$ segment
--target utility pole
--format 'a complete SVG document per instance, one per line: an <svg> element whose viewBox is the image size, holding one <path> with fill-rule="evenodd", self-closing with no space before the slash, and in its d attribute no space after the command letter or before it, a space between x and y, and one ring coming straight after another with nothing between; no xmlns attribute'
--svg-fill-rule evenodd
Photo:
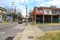
<svg viewBox="0 0 60 40"><path fill-rule="evenodd" d="M27 20L28 22L27 13L28 5L27 5L25 0L24 0L26 8L26 27L27 25Z"/></svg>
<svg viewBox="0 0 60 40"><path fill-rule="evenodd" d="M28 21L27 14L28 5L27 5L25 0L24 1L25 4L21 4L21 5L25 5L26 9L26 13L25 17L27 17L25 19L26 21L25 25L27 26L28 23L27 22Z"/></svg>
<svg viewBox="0 0 60 40"><path fill-rule="evenodd" d="M13 5L14 7L14 2L12 2L12 10L11 19L12 17L11 21L13 22L13 17L14 9Z"/></svg>
<svg viewBox="0 0 60 40"><path fill-rule="evenodd" d="M27 25L27 20L28 22L27 13L27 9L28 9L26 4L26 27Z"/></svg>

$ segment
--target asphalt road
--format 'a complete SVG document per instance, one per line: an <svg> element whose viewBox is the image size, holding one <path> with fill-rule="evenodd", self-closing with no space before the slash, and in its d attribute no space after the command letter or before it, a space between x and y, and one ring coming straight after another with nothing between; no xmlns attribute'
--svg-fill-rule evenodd
<svg viewBox="0 0 60 40"><path fill-rule="evenodd" d="M48 27L44 26L39 27L41 26L38 26L41 30L46 31L58 30L60 30L60 25L56 25L54 26L46 26Z"/></svg>
<svg viewBox="0 0 60 40"><path fill-rule="evenodd" d="M13 37L18 33L22 32L23 31L25 27L24 22L23 24L19 24L11 26L7 27L9 26L3 27L5 28L0 28L0 40L4 40L8 37Z"/></svg>

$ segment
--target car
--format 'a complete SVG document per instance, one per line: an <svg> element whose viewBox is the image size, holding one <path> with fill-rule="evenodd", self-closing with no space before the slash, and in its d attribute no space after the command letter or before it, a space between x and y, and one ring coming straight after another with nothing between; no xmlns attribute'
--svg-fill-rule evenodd
<svg viewBox="0 0 60 40"><path fill-rule="evenodd" d="M22 19L22 22L25 22L25 19Z"/></svg>
<svg viewBox="0 0 60 40"><path fill-rule="evenodd" d="M22 24L22 21L18 21L19 24Z"/></svg>

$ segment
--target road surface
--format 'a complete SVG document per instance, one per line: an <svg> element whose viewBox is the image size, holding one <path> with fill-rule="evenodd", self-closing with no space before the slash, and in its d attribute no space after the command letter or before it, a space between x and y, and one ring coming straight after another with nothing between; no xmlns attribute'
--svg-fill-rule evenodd
<svg viewBox="0 0 60 40"><path fill-rule="evenodd" d="M38 26L41 30L46 31L58 30L60 30L60 25L56 25L54 26L46 26L48 27L44 26L39 27L41 26Z"/></svg>
<svg viewBox="0 0 60 40"><path fill-rule="evenodd" d="M24 22L23 24L19 24L7 27L1 28L0 29L0 40L4 40L8 37L13 37L18 33L23 31L25 27L25 26Z"/></svg>

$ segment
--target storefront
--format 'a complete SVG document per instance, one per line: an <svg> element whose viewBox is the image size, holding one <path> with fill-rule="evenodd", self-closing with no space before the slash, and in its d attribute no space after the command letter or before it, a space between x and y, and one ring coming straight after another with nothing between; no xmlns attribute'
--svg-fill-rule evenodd
<svg viewBox="0 0 60 40"><path fill-rule="evenodd" d="M34 9L33 16L34 14L34 18L33 18L36 23L56 23L60 22L60 8L56 8L46 7L35 7Z"/></svg>

